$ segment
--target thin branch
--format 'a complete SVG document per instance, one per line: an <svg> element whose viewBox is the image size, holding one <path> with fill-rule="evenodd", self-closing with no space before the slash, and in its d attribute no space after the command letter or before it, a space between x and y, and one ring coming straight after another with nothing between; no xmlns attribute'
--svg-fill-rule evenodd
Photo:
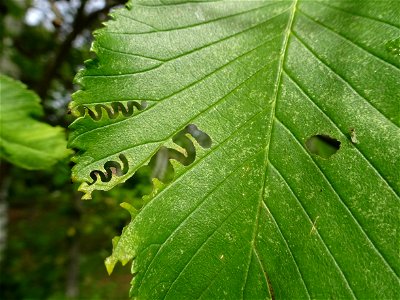
<svg viewBox="0 0 400 300"><path fill-rule="evenodd" d="M37 92L41 98L45 102L53 80L59 77L58 71L62 65L67 59L72 47L74 41L85 29L90 27L94 23L103 15L107 15L110 10L117 5L124 3L126 1L119 0L113 1L101 9L87 15L84 14L85 6L88 0L82 0L81 4L76 14L72 29L63 42L59 46L53 59L50 60L47 66L41 82L38 88L37 87Z"/></svg>

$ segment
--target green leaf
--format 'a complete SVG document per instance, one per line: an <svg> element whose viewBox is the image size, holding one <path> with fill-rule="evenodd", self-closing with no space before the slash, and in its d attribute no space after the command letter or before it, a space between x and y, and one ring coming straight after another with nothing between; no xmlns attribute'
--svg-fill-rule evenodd
<svg viewBox="0 0 400 300"><path fill-rule="evenodd" d="M138 212L128 204L123 205L131 212L133 220L113 242L115 250L105 263L110 272L118 260L124 264L134 257L131 296L143 299L263 299L344 298L395 299L399 297L399 199L399 142L400 61L395 41L400 37L400 1L258 1L194 2L142 0L130 2L128 8L115 11L106 27L96 32L93 50L98 54L76 78L83 89L74 95L71 109L79 117L71 126L70 146L81 150L75 158L74 179L83 182L80 189L88 199L92 191L109 189L125 181L164 147L185 153L184 148L174 143L174 137L192 123L212 140L211 147L199 145L187 129L183 132L196 145L195 161L185 166L174 160L175 177L171 183L163 184L156 180L153 193L145 199L145 206ZM334 148L325 158L318 155L307 142L313 136L325 137Z"/></svg>
<svg viewBox="0 0 400 300"><path fill-rule="evenodd" d="M43 110L40 104L40 99L34 92L27 90L25 85L4 75L0 74L0 94L1 98L0 113L0 157L5 159L18 166L27 169L44 169L50 167L58 161L68 156L71 152L67 148L67 143L64 131L61 127L53 127L35 119L43 115Z"/></svg>

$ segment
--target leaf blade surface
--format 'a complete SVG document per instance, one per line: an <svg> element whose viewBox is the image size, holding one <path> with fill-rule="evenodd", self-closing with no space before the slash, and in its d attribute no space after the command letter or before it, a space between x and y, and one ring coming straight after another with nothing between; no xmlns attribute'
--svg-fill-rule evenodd
<svg viewBox="0 0 400 300"><path fill-rule="evenodd" d="M286 1L178 3L162 4L147 2L131 2L131 9L116 12L106 28L98 32L94 47L99 59L77 77L85 89L75 95L72 110L86 105L86 114L71 126L76 130L71 139L71 145L84 151L77 159L74 175L78 180L89 182L89 173L95 169L103 172L106 161L119 161L117 155L125 153L130 169L121 176L113 176L108 182L95 181L81 186L88 198L94 189L108 189L127 179L163 146L175 147L171 139L188 124L194 124L212 138L211 149L196 148L196 161L185 167L175 163L175 179L168 185L157 185L147 204L125 229L107 263L111 268L118 259L125 262L134 256L132 295L147 298L337 298L397 297L399 267L397 235L399 193L398 170L392 166L400 164L395 145L399 145L398 100L399 59L382 46L400 35L390 10L400 11L396 1L375 6L371 0L356 13L363 3L329 2ZM308 138L317 134L329 135L340 142L339 151L327 160L309 152L305 145ZM147 103L127 118L115 110L107 117L105 108L99 122L90 118L88 110L95 111L100 98L107 107L113 101ZM373 17L373 9L380 9L379 18ZM112 146L96 151L99 144ZM376 38L374 32L378 30L383 34ZM90 138L97 131L96 140Z"/></svg>

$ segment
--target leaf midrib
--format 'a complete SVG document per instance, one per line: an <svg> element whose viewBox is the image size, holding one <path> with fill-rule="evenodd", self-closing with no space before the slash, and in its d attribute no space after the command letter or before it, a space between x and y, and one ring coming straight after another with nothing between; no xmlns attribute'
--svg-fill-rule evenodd
<svg viewBox="0 0 400 300"><path fill-rule="evenodd" d="M273 127L275 116L276 104L281 84L283 70L283 66L286 56L288 45L288 41L290 36L297 4L298 0L294 0L292 5L290 8L290 14L287 26L285 32L281 48L281 54L279 59L276 83L273 95L273 100L271 112L269 118L268 130L265 135L269 134L269 138L265 138L264 157L264 163L265 167L263 177L263 186L260 192L259 202L257 206L254 229L252 235L252 244L250 248L249 255L246 277L242 289L242 298L244 297L243 293L246 285L252 255L253 251L256 252L255 242L255 238L257 231L260 212L264 202L266 183L266 173L269 163L269 159L268 159ZM145 272L142 279L145 279L146 272L149 270L154 259L161 250L166 241L164 241L159 248ZM311 297L305 284L304 283L308 296ZM268 276L263 267L265 278ZM257 115L262 112L268 111L265 108L264 110L256 114ZM179 226L173 231L175 232L181 226ZM269 288L270 288L268 281L266 283ZM165 191L164 189L157 197ZM166 188L167 189L173 185L171 185ZM196 162L191 167L197 164ZM271 295L271 290L268 291ZM184 218L186 220L188 216ZM169 236L171 237L173 233Z"/></svg>
<svg viewBox="0 0 400 300"><path fill-rule="evenodd" d="M288 43L290 35L292 30L293 22L298 0L294 0L290 9L290 14L286 29L285 30L281 48L281 54L279 59L275 89L273 95L273 101L271 107L271 112L269 118L268 117L269 122L266 134L270 135L265 140L264 153L264 166L265 166L263 174L263 184L258 201L258 206L256 212L254 227L251 241L251 245L249 253L247 269L246 276L244 283L242 287L242 300L244 297L244 292L247 282L248 275L250 267L252 256L253 251L256 252L256 247L255 243L256 235L258 230L259 218L262 206L264 202L266 186L267 175L267 169L269 166L269 156L270 146L272 139L272 132L275 119L276 105L281 83L283 71L283 66L286 56L288 47ZM273 293L270 286L267 280L266 285L268 285L270 297ZM268 278L268 274L263 268L265 277ZM309 293L305 285L308 296L310 297Z"/></svg>

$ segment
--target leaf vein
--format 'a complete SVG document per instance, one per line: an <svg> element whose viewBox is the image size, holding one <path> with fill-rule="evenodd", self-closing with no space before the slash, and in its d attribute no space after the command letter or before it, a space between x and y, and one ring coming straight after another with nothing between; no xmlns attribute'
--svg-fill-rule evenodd
<svg viewBox="0 0 400 300"><path fill-rule="evenodd" d="M98 41L95 44L95 46L105 50L108 51L119 54L122 54L130 56L139 57L154 60L159 62L162 63L165 61L163 60L152 57L139 54L132 53L130 52L126 52L119 50L112 49L104 46L105 45L101 45Z"/></svg>
<svg viewBox="0 0 400 300"><path fill-rule="evenodd" d="M275 218L271 212L268 208L265 201L263 200L262 204L266 212L266 214L271 216L273 222L284 242L286 247L288 250L291 257L293 261L297 272L305 290L308 296L308 299L312 299L310 293L306 284L302 273L291 249L286 238L283 234Z"/></svg>
<svg viewBox="0 0 400 300"><path fill-rule="evenodd" d="M368 16L357 12L356 14L354 11L347 11L341 8L331 5L330 5L325 2L315 2L318 4L322 6L328 7L328 8L342 12L350 15L359 17L363 18L377 22L387 25L388 25L397 29L400 29L398 26L392 23L385 20L380 19L372 16Z"/></svg>
<svg viewBox="0 0 400 300"><path fill-rule="evenodd" d="M349 284L349 283L339 264L332 253L329 249L326 243L320 234L319 231L315 231L321 241L328 254L331 258L333 262L344 282L346 287L348 288L350 292L354 299L356 299L357 298ZM277 168L270 162L271 167L273 168L278 175L283 181L291 194L294 196L302 210L305 215L310 223L313 224L313 223L308 213L304 207L300 200L288 182L283 176Z"/></svg>
<svg viewBox="0 0 400 300"><path fill-rule="evenodd" d="M243 285L241 289L242 293L242 297L240 298L244 299L244 292L247 284L248 278L251 262L253 260L253 256L252 253L254 249L253 247L250 247L250 257L249 262L246 269L246 273L245 277L243 281Z"/></svg>
<svg viewBox="0 0 400 300"><path fill-rule="evenodd" d="M161 30L156 27L141 20L135 19L134 17L123 14L120 10L117 15L116 13L116 16L121 16L134 21L140 23L149 27L155 30L154 31L155 32ZM149 33L154 32L152 31L147 32ZM135 34L137 34L136 32Z"/></svg>
<svg viewBox="0 0 400 300"><path fill-rule="evenodd" d="M269 118L269 122L267 132L269 133L269 137L265 139L264 153L264 163L265 167L263 177L263 185L260 191L257 213L255 219L254 230L252 240L252 249L255 249L255 237L258 230L259 218L263 201L265 197L265 192L267 176L266 176L268 165L269 160L268 160L271 141L272 141L273 120L275 115L276 105L277 100L282 78L283 66L286 56L288 47L288 42L292 27L297 4L297 0L294 0L291 5L289 9L291 10L281 47L281 52L278 66L276 84L273 94L273 101ZM250 266L251 254L251 250L248 260L249 260L248 266ZM268 287L268 282L266 282L266 283Z"/></svg>
<svg viewBox="0 0 400 300"><path fill-rule="evenodd" d="M118 34L132 34L136 35L147 34L162 32L169 32L176 31L184 29L195 28L204 25L212 23L215 23L219 21L232 18L238 16L257 11L268 7L274 6L277 4L281 4L279 3L275 3L268 5L264 5L247 10L220 17L199 23L193 23L188 25L166 29L156 28L148 24L144 23L144 24L152 27L156 30L153 31L136 33L113 32L109 32L109 33ZM127 18L129 18L135 21L139 21L123 14L119 13L118 15L121 15Z"/></svg>
<svg viewBox="0 0 400 300"><path fill-rule="evenodd" d="M198 5L200 4L201 5L207 4L215 2L219 2L222 0L213 0L199 1L187 0L183 2L168 3L164 3L163 0L159 0L161 4L158 3L154 5L148 4L149 3L144 4L144 2L140 3L135 3L136 6L140 6L144 7L153 8L165 7L174 6L189 6L193 4Z"/></svg>
<svg viewBox="0 0 400 300"><path fill-rule="evenodd" d="M264 279L267 284L268 288L268 291L271 297L271 300L274 300L273 294L273 290L271 290L271 288L269 284L269 281L267 273L261 260L259 256L258 252L256 248L253 249L254 254L256 257L260 267L263 274Z"/></svg>

